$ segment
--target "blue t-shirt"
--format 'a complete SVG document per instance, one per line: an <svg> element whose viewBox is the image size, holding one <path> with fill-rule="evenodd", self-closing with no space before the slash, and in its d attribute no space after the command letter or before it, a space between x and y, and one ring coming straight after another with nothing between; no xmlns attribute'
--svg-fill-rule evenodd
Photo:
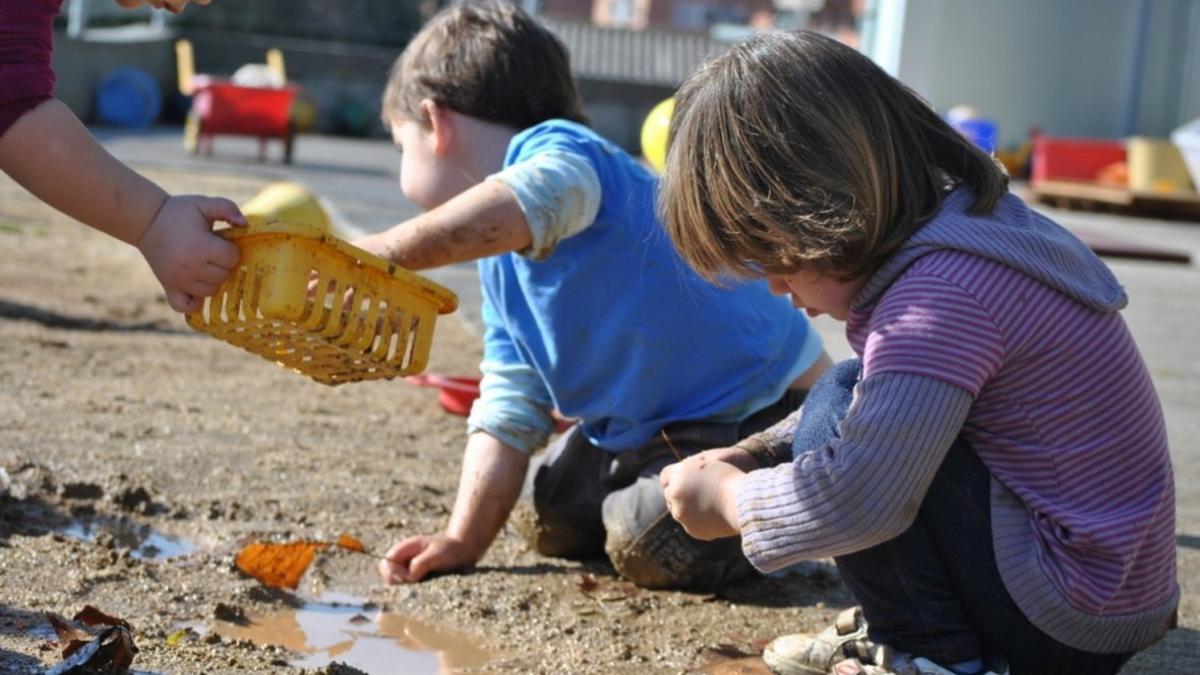
<svg viewBox="0 0 1200 675"><path fill-rule="evenodd" d="M692 271L676 253L656 214L657 178L619 148L582 125L554 119L524 130L512 139L505 160L506 168L546 152L570 153L587 159L600 182L601 200L594 223L562 240L542 259L511 252L478 261L483 294L482 316L485 324L485 362L526 365L537 372L553 405L566 416L580 418L584 433L596 445L614 451L639 447L657 435L662 427L674 421L710 419L737 421L775 401L796 377L815 362L822 348L805 317L784 298L773 296L763 282L737 284L724 289L709 284Z"/></svg>

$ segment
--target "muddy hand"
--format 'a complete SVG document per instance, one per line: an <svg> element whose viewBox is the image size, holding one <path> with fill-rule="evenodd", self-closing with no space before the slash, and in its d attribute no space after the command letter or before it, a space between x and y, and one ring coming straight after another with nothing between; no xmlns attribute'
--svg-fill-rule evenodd
<svg viewBox="0 0 1200 675"><path fill-rule="evenodd" d="M671 516L692 536L702 541L738 535L736 497L738 483L747 474L730 464L699 455L665 467L659 477Z"/></svg>
<svg viewBox="0 0 1200 675"><path fill-rule="evenodd" d="M462 542L442 534L410 537L393 545L379 565L379 572L385 583L391 584L419 582L431 573L462 568L471 565L474 560L467 546Z"/></svg>

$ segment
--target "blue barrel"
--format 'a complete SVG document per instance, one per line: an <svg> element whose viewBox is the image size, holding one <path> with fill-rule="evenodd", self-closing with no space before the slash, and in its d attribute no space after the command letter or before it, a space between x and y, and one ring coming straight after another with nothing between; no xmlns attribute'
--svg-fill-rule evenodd
<svg viewBox="0 0 1200 675"><path fill-rule="evenodd" d="M102 81L97 90L97 113L100 121L116 126L128 128L146 128L158 119L162 106L162 95L157 81L146 71L136 67L123 67L112 71Z"/></svg>
<svg viewBox="0 0 1200 675"><path fill-rule="evenodd" d="M989 153L994 153L997 145L998 125L992 120L981 118L949 120L950 124L982 150Z"/></svg>

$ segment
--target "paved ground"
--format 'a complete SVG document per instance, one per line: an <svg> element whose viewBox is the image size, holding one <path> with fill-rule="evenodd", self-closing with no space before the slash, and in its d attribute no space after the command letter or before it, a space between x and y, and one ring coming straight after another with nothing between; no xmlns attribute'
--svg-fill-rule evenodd
<svg viewBox="0 0 1200 675"><path fill-rule="evenodd" d="M1142 243L1173 247L1190 253L1197 262L1191 266L1110 259L1109 263L1129 291L1130 303L1124 314L1149 365L1164 406L1176 474L1180 565L1185 597L1180 623L1186 627L1154 650L1173 659L1172 673L1183 654L1200 661L1200 604L1193 597L1200 592L1200 402L1200 317L1200 223L1183 223L1045 209L1070 228L1118 236ZM396 184L397 156L389 144L382 141L362 141L304 136L298 140L295 165L287 167L274 160L259 164L255 142L219 138L213 159L191 158L181 149L177 129L138 135L101 131L97 133L115 155L136 165L299 181L315 189L332 203L339 217L361 232L385 228L417 212L401 195ZM467 323L477 325L478 294L472 265L459 265L430 275L460 293ZM838 324L822 320L816 323L834 357L844 357L850 353ZM1139 658L1130 669L1139 672L1167 672L1155 667L1155 658ZM272 147L270 156L277 159L280 148Z"/></svg>

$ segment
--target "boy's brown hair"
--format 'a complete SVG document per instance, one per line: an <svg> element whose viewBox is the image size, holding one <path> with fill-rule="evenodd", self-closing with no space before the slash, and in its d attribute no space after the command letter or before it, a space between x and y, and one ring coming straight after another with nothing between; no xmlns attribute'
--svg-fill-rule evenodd
<svg viewBox="0 0 1200 675"><path fill-rule="evenodd" d="M394 64L383 99L383 117L388 122L397 117L429 123L419 104L427 98L456 112L521 130L550 119L561 118L587 124L572 74L566 48L549 30L512 3L494 0L456 4L440 12L421 29Z"/></svg>
<svg viewBox="0 0 1200 675"><path fill-rule="evenodd" d="M936 212L949 185L965 185L975 193L974 213L989 213L1007 189L1007 177L995 161L946 124L919 96L853 49L816 33L763 33L699 67L687 79L676 96L660 202L667 230L683 258L710 281L728 273L739 278L810 271L833 274L847 281L872 273Z"/></svg>

